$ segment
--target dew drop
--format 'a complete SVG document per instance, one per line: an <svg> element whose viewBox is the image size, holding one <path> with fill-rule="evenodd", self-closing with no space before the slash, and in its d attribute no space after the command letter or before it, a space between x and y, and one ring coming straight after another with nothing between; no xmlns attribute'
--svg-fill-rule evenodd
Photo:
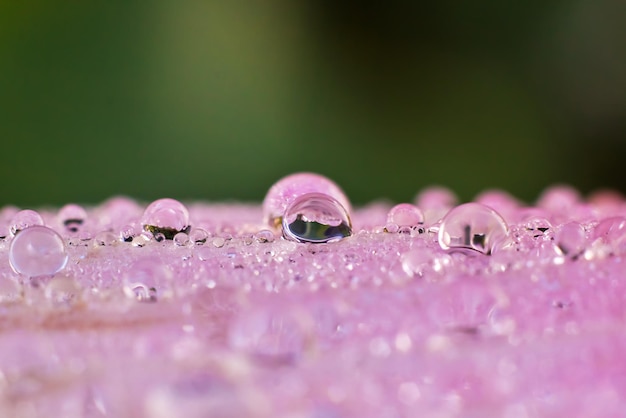
<svg viewBox="0 0 626 418"><path fill-rule="evenodd" d="M99 231L94 238L94 244L92 245L99 246L110 246L114 244L117 240L116 236L113 232L109 231Z"/></svg>
<svg viewBox="0 0 626 418"><path fill-rule="evenodd" d="M19 232L22 230L32 226L44 226L44 221L40 214L33 210L26 209L18 212L14 215L10 224L9 228L11 235L15 236Z"/></svg>
<svg viewBox="0 0 626 418"><path fill-rule="evenodd" d="M180 246L180 247L188 245L190 241L189 237L186 233L182 232L178 232L173 238L173 241L176 246Z"/></svg>
<svg viewBox="0 0 626 418"><path fill-rule="evenodd" d="M136 262L123 274L123 289L125 294L130 298L136 299L142 302L154 302L163 297L171 295L171 286L172 274L170 270L166 267L156 258L147 258Z"/></svg>
<svg viewBox="0 0 626 418"><path fill-rule="evenodd" d="M84 208L78 205L74 204L69 204L62 207L59 211L57 216L60 222L65 228L69 232L75 233L78 232L85 221L87 217L87 213Z"/></svg>
<svg viewBox="0 0 626 418"><path fill-rule="evenodd" d="M562 225L556 234L555 240L560 251L565 255L572 257L576 257L583 251L586 241L585 230L578 222L570 222L569 223Z"/></svg>
<svg viewBox="0 0 626 418"><path fill-rule="evenodd" d="M508 226L501 216L494 210L487 206L477 203L466 203L453 208L443 219L438 232L438 238L439 244L443 250L454 249L464 249L476 251L485 254L490 254L496 244L508 237Z"/></svg>
<svg viewBox="0 0 626 418"><path fill-rule="evenodd" d="M600 238L607 243L611 243L622 240L626 235L626 218L619 216L603 219L594 229L593 235L596 239Z"/></svg>
<svg viewBox="0 0 626 418"><path fill-rule="evenodd" d="M193 228L189 234L189 237L190 241L196 245L203 245L207 240L209 236L209 234L205 229L201 228Z"/></svg>
<svg viewBox="0 0 626 418"><path fill-rule="evenodd" d="M168 198L153 201L146 209L142 217L141 222L143 229L154 234L161 233L168 239L172 239L178 232L186 232L189 227L189 214L187 208L180 202L176 200Z"/></svg>
<svg viewBox="0 0 626 418"><path fill-rule="evenodd" d="M21 230L15 237L11 243L9 251L9 261L11 266L15 272L31 278L45 276L51 276L62 270L66 265L68 258L64 242L60 235L48 227L37 225Z"/></svg>
<svg viewBox="0 0 626 418"><path fill-rule="evenodd" d="M76 281L70 277L58 277L50 281L45 288L45 296L53 306L64 307L75 305L80 301L82 290Z"/></svg>
<svg viewBox="0 0 626 418"><path fill-rule="evenodd" d="M254 236L257 242L262 243L264 243L273 242L275 238L274 234L271 230L263 229L265 230L258 231Z"/></svg>
<svg viewBox="0 0 626 418"><path fill-rule="evenodd" d="M351 221L348 212L337 200L330 196L320 193L310 193L301 196L294 200L287 208L282 219L283 236L290 240L299 242L322 243L344 238L352 235Z"/></svg>
<svg viewBox="0 0 626 418"><path fill-rule="evenodd" d="M276 182L269 190L263 202L263 212L265 223L270 226L276 228L281 225L281 220L288 206L290 206L294 200L305 194L314 193L320 193L330 196L339 202L347 212L351 212L351 206L349 200L339 186L329 179L318 174L310 173L297 173L285 177Z"/></svg>
<svg viewBox="0 0 626 418"><path fill-rule="evenodd" d="M387 224L395 224L401 227L405 226L414 227L424 223L424 216L421 210L414 205L407 203L402 203L391 208L387 215Z"/></svg>

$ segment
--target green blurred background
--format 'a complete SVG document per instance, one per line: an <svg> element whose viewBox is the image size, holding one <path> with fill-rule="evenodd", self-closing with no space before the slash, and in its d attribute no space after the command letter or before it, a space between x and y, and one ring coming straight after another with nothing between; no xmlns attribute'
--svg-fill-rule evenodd
<svg viewBox="0 0 626 418"><path fill-rule="evenodd" d="M568 183L585 192L598 188L626 189L625 165L626 147L626 4L623 0L499 1L380 2L296 1L286 0L213 2L205 1L46 2L0 2L0 112L1 164L0 203L24 206L58 205L69 202L96 203L112 195L124 194L146 200L167 196L182 199L260 201L271 184L285 174L303 170L319 172L337 181L357 205L380 197L409 202L421 188L435 184L450 187L465 201L487 188L503 188L530 202L550 183Z"/></svg>

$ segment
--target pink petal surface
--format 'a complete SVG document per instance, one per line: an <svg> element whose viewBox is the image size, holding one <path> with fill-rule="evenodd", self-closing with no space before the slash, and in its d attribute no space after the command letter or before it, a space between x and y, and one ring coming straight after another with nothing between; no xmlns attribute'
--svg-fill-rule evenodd
<svg viewBox="0 0 626 418"><path fill-rule="evenodd" d="M198 228L197 239L156 241L140 229L143 206L122 197L85 210L87 216L76 232L64 229L56 211L40 211L46 225L63 236L69 259L64 269L52 278L27 278L13 271L9 263L10 234L0 241L0 417L309 417L618 417L626 412L626 244L621 221L626 214L623 200L604 203L579 201L567 194L567 212L553 195L544 196L541 211L550 222L539 223L529 208L506 207L510 242L492 253L443 251L437 240L437 224L390 234L383 231L390 205L377 204L353 210L353 236L325 244L299 244L268 233L261 206L189 203L190 237ZM3 210L3 227L9 226L14 209ZM127 229L133 240L122 240Z"/></svg>

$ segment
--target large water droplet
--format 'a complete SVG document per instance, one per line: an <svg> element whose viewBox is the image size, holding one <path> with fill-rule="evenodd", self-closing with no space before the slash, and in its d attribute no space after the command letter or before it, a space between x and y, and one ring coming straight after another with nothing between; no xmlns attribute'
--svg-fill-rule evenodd
<svg viewBox="0 0 626 418"><path fill-rule="evenodd" d="M473 250L485 254L490 254L495 246L508 237L508 227L505 221L496 211L489 207L478 203L468 203L456 207L449 212L443 219L438 234L438 240L441 247L446 250L451 249L462 249Z"/></svg>
<svg viewBox="0 0 626 418"><path fill-rule="evenodd" d="M60 223L65 227L67 231L74 233L78 232L80 228L83 224L87 217L87 213L84 208L78 205L74 204L69 204L64 206L59 210L58 217Z"/></svg>
<svg viewBox="0 0 626 418"><path fill-rule="evenodd" d="M9 227L11 235L15 235L22 230L32 226L40 226L44 225L44 221L40 214L33 210L25 209L27 210L22 210L16 213L13 217Z"/></svg>
<svg viewBox="0 0 626 418"><path fill-rule="evenodd" d="M351 220L347 211L338 201L331 196L319 193L310 193L297 198L287 207L282 220L283 236L293 241L301 242L322 243L347 237L352 234Z"/></svg>
<svg viewBox="0 0 626 418"><path fill-rule="evenodd" d="M154 234L161 233L168 239L172 239L178 232L185 231L189 228L189 214L187 208L180 202L174 199L164 198L152 202L146 209L141 219L141 223L144 229Z"/></svg>
<svg viewBox="0 0 626 418"><path fill-rule="evenodd" d="M9 262L14 271L28 277L52 276L64 268L67 262L68 258L64 242L60 235L51 229L44 226L35 225L22 230L17 234L11 243L9 251Z"/></svg>
<svg viewBox="0 0 626 418"><path fill-rule="evenodd" d="M351 212L351 206L349 200L339 186L329 179L323 176L312 173L297 173L285 177L276 182L269 190L263 202L263 209L264 219L267 224L273 227L280 226L283 215L290 204L296 199L305 194L314 193L320 193L330 196L339 202L347 212Z"/></svg>
<svg viewBox="0 0 626 418"><path fill-rule="evenodd" d="M408 203L401 203L391 208L387 215L387 223L396 225L399 227L407 226L412 227L418 226L424 222L424 216L421 210L417 207Z"/></svg>
<svg viewBox="0 0 626 418"><path fill-rule="evenodd" d="M586 236L584 228L578 222L570 222L561 226L558 231L555 238L558 247L563 254L572 257L576 257L583 251L586 241Z"/></svg>

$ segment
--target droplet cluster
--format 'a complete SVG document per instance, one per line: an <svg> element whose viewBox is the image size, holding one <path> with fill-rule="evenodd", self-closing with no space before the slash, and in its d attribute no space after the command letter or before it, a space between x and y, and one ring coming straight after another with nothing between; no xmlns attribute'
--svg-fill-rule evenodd
<svg viewBox="0 0 626 418"><path fill-rule="evenodd" d="M518 417L545 416L621 416L626 407L624 308L626 299L626 200L614 194L581 195L565 185L546 189L535 205L526 205L503 191L490 190L461 205L452 192L438 186L420 191L414 201L395 205L379 202L354 209L337 184L314 173L288 175L271 187L263 205L186 203L167 198L147 204L119 196L93 207L70 204L56 210L34 210L9 207L0 210L0 374L0 416L136 417L205 416L269 417L278 416L318 417L487 416Z"/></svg>

